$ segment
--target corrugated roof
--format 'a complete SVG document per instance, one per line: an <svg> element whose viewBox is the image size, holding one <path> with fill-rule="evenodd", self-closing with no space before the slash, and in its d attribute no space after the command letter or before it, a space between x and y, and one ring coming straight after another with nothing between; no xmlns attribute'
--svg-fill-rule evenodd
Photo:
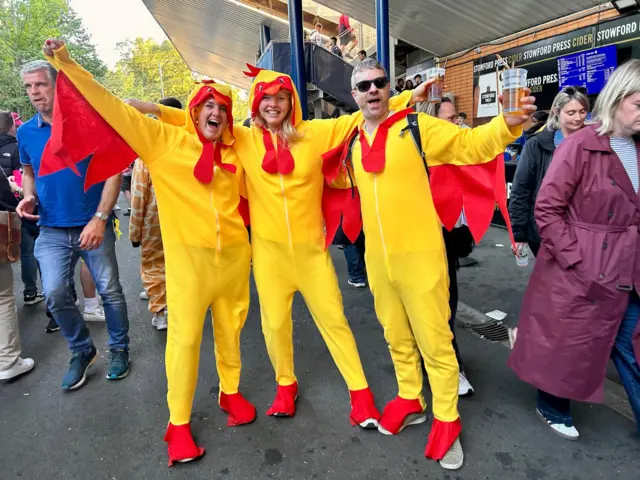
<svg viewBox="0 0 640 480"><path fill-rule="evenodd" d="M481 43L487 42L596 6L609 3L601 0L389 0L391 35L440 56L446 56L466 49ZM375 25L375 0L318 0L318 3L348 15L366 24Z"/></svg>
<svg viewBox="0 0 640 480"><path fill-rule="evenodd" d="M608 3L601 0L394 0L389 2L391 35L440 56L448 55L589 8ZM271 26L271 40L288 40L288 25L280 19L248 6L236 0L142 0L190 67L199 72L243 88L249 88L251 81L242 74L246 63L254 63L259 46L260 27L263 23ZM319 3L350 16L365 24L375 25L375 0L320 0Z"/></svg>
<svg viewBox="0 0 640 480"><path fill-rule="evenodd" d="M242 71L246 69L245 63L255 63L260 41L260 27L263 23L271 26L271 40L288 39L288 24L242 4L231 0L142 0L191 69L234 85L249 89L252 80L243 75Z"/></svg>

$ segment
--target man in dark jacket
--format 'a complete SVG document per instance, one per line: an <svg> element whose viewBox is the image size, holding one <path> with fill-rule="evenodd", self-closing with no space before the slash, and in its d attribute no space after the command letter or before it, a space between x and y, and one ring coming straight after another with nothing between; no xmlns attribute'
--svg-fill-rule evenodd
<svg viewBox="0 0 640 480"><path fill-rule="evenodd" d="M0 111L0 167L4 172L6 177L13 176L15 171L20 169L20 165L17 142L15 135L16 129L11 112Z"/></svg>
<svg viewBox="0 0 640 480"><path fill-rule="evenodd" d="M537 226L534 217L534 209L537 196L544 176L551 162L556 146L554 142L554 132L546 127L543 131L529 138L525 145L516 169L509 199L509 214L516 243L528 243L529 248L536 257L540 247L540 239Z"/></svg>

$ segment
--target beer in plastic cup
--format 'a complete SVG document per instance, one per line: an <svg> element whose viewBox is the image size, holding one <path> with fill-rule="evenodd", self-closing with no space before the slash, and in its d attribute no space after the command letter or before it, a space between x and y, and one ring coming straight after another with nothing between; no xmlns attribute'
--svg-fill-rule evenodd
<svg viewBox="0 0 640 480"><path fill-rule="evenodd" d="M503 114L509 116L519 116L524 114L524 112L521 100L525 95L524 89L527 87L527 70L519 68L513 68L509 69L505 69L502 73Z"/></svg>
<svg viewBox="0 0 640 480"><path fill-rule="evenodd" d="M427 101L430 103L440 103L442 99L444 87L444 83L445 69L436 67L427 70L426 74L427 80L431 79L435 79L434 83L430 85L428 92L428 97Z"/></svg>
<svg viewBox="0 0 640 480"><path fill-rule="evenodd" d="M528 248L526 244L517 247L516 254L516 262L518 267L527 267L528 265Z"/></svg>

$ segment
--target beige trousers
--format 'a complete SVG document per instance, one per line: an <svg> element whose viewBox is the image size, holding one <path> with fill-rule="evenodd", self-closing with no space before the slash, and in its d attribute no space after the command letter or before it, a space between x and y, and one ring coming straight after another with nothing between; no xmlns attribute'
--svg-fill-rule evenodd
<svg viewBox="0 0 640 480"><path fill-rule="evenodd" d="M13 283L14 279L11 264L7 263L0 263L0 371L9 369L16 363L21 353L21 349L19 337L18 317L15 302L14 287Z"/></svg>

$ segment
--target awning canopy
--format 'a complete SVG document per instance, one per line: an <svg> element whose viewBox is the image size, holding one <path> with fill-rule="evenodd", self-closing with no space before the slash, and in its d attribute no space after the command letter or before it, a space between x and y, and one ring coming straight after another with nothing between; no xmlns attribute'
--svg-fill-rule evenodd
<svg viewBox="0 0 640 480"><path fill-rule="evenodd" d="M242 75L246 63L254 63L259 49L261 24L271 27L271 40L288 40L288 24L284 20L266 13L239 0L142 0L161 26L191 69L243 88L249 88L252 80ZM390 29L393 36L430 52L437 56L444 56L527 29L564 16L607 3L600 0L390 0ZM375 0L321 0L317 3L348 15L364 24L375 25Z"/></svg>
<svg viewBox="0 0 640 480"><path fill-rule="evenodd" d="M462 51L476 45L494 40L592 7L610 3L602 0L391 0L389 4L390 27L391 35L441 57ZM350 16L365 24L375 25L375 0L317 0L320 4Z"/></svg>

